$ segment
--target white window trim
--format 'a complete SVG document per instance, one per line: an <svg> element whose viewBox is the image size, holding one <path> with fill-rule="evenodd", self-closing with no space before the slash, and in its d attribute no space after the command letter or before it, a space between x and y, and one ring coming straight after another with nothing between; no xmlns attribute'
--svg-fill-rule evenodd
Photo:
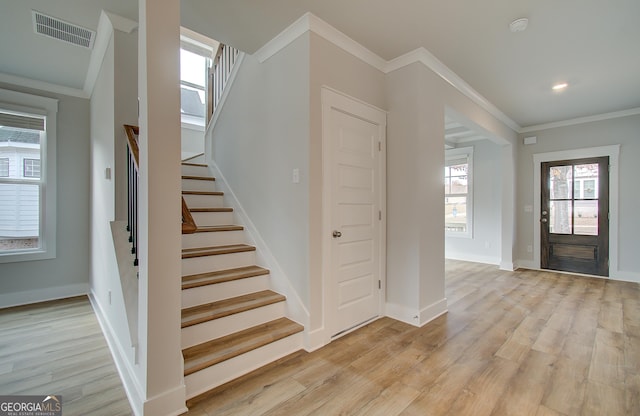
<svg viewBox="0 0 640 416"><path fill-rule="evenodd" d="M466 147L462 148L457 148L445 150L445 166L447 165L446 161L458 159L462 156L466 156L468 161L468 173L467 186L468 190L467 195L467 228L466 232L454 232L445 230L445 237L467 238L472 240L473 236L473 176L474 178L473 169L473 147Z"/></svg>
<svg viewBox="0 0 640 416"><path fill-rule="evenodd" d="M41 182L40 235L42 239L40 249L34 250L17 251L0 255L0 263L50 259L56 257L56 225L57 221L56 200L57 189L56 174L56 143L57 121L58 100L9 90L0 89L0 108L30 114L34 114L46 116L45 130L46 134L46 140L42 145L41 152L43 156L41 160Z"/></svg>

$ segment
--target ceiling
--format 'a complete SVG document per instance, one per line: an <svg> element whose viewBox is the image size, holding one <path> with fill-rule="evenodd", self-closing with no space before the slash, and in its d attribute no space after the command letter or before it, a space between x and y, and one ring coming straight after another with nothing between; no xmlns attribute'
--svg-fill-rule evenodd
<svg viewBox="0 0 640 416"><path fill-rule="evenodd" d="M205 27L208 35L250 53L254 52L306 12L311 12L387 61L420 47L424 47L522 128L577 118L640 108L640 0L453 0L447 1L425 0L182 0L183 25ZM101 8L137 21L137 3L131 0L0 0L0 54L0 73L81 89L85 80L91 51L33 34L31 15L33 9L91 29L96 30ZM529 25L525 32L509 32L509 23L519 17L528 17ZM570 85L564 92L552 92L551 85L563 80Z"/></svg>

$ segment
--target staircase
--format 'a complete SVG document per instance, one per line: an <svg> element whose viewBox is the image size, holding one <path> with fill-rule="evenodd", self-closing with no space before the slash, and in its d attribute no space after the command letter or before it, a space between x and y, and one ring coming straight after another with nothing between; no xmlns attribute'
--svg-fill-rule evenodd
<svg viewBox="0 0 640 416"><path fill-rule="evenodd" d="M245 243L245 232L242 226L234 225L234 214L231 208L224 207L223 193L215 191L215 179L211 177L207 166L196 159L190 159L182 165L182 193L188 209L195 223L195 232L182 234L182 344L184 363L184 373L188 399L192 398L273 361L301 349L303 327L285 317L286 297L269 290L269 270L256 265L256 248Z"/></svg>

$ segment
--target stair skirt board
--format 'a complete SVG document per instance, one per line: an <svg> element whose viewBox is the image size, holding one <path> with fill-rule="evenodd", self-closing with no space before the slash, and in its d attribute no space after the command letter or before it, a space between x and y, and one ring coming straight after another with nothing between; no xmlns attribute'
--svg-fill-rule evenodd
<svg viewBox="0 0 640 416"><path fill-rule="evenodd" d="M187 194L183 194L186 203L189 208L200 208L219 207L223 207L224 201L224 195L209 195Z"/></svg>
<svg viewBox="0 0 640 416"><path fill-rule="evenodd" d="M182 339L182 350L209 341L214 337L218 338L232 334L247 328L263 324L285 316L285 302L283 301L242 312L183 328L181 329Z"/></svg>
<svg viewBox="0 0 640 416"><path fill-rule="evenodd" d="M240 296L256 292L271 289L268 280L268 275L260 275L221 283L217 283L205 286L196 287L182 290L182 309L203 304Z"/></svg>
<svg viewBox="0 0 640 416"><path fill-rule="evenodd" d="M211 256L198 257L182 259L182 275L189 275L221 270L236 268L254 265L256 261L255 251L246 251L248 252L233 253Z"/></svg>
<svg viewBox="0 0 640 416"><path fill-rule="evenodd" d="M244 231L240 230L235 231L207 232L202 232L182 235L182 248L188 249L189 248L195 248L214 245L222 245L241 244L246 241Z"/></svg>
<svg viewBox="0 0 640 416"><path fill-rule="evenodd" d="M223 225L234 224L234 212L190 212L197 226L206 226Z"/></svg>
<svg viewBox="0 0 640 416"><path fill-rule="evenodd" d="M284 338L217 364L196 372L185 377L186 393L186 398L191 399L212 389L295 352L303 348L303 338L301 332Z"/></svg>

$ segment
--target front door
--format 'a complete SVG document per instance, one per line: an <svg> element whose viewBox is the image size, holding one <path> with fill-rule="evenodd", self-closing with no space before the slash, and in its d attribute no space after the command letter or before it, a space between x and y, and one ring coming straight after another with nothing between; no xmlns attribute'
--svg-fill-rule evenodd
<svg viewBox="0 0 640 416"><path fill-rule="evenodd" d="M597 275L608 276L609 250L609 157L594 158L545 162L541 164L541 268Z"/></svg>
<svg viewBox="0 0 640 416"><path fill-rule="evenodd" d="M324 195L330 200L326 232L329 242L329 309L331 337L336 336L379 316L381 299L382 231L382 159L381 152L386 127L386 114L382 111L325 89L323 97L323 129L327 129L325 136L326 162L325 180L330 184Z"/></svg>

